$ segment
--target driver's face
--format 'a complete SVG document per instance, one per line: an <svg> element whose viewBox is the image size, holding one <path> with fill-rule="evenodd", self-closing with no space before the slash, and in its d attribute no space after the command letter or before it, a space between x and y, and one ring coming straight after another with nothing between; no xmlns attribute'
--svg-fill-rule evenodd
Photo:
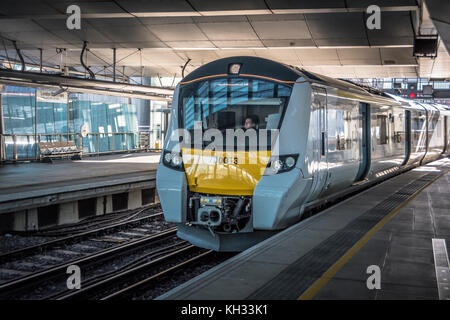
<svg viewBox="0 0 450 320"><path fill-rule="evenodd" d="M255 124L252 120L251 118L247 118L245 121L245 125L244 123L245 129L255 128Z"/></svg>

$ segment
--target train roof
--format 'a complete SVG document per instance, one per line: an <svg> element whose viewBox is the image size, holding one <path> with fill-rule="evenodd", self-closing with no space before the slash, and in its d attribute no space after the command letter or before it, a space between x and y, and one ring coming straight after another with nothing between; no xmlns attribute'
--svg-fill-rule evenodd
<svg viewBox="0 0 450 320"><path fill-rule="evenodd" d="M208 63L198 68L182 79L181 84L185 84L190 83L196 80L208 78L215 76L228 76L230 64L241 64L239 74L254 75L276 80L282 82L295 82L298 78L302 77L309 82L319 83L323 85L332 86L342 90L352 91L361 95L376 96L386 99L393 100L381 91L368 87L363 86L352 82L333 78L313 73L306 70L267 59L258 57L246 56L234 56L216 60Z"/></svg>
<svg viewBox="0 0 450 320"><path fill-rule="evenodd" d="M347 81L324 76L307 71L303 69L264 58L249 56L233 56L212 61L200 67L193 71L180 81L182 84L191 82L198 79L202 79L206 77L219 76L225 76L229 75L229 66L232 64L241 64L239 74L251 75L255 75L273 79L283 82L295 82L300 76L310 82L316 82L331 85L345 89L351 88L363 92L369 92L369 90L375 90L368 87L363 88L363 86ZM383 93L378 90L376 93L383 96ZM370 92L375 93L375 91Z"/></svg>
<svg viewBox="0 0 450 320"><path fill-rule="evenodd" d="M423 106L415 101L402 98L382 91L374 88L342 79L337 79L321 75L296 67L288 65L264 58L248 56L234 56L220 59L210 62L196 69L183 78L180 84L185 84L190 83L196 80L229 75L229 66L232 64L240 64L239 74L243 75L252 76L252 75L287 83L294 82L303 77L306 81L326 86L330 86L344 91L358 99L365 100L371 102L395 104L406 108L419 109L423 110ZM438 109L450 113L450 108L441 105Z"/></svg>
<svg viewBox="0 0 450 320"><path fill-rule="evenodd" d="M205 77L218 76L225 76L229 74L228 70L230 64L240 64L241 66L239 73L242 74L263 76L264 77L276 79L285 82L295 81L303 75L293 68L278 62L271 60L257 57L245 56L234 56L220 59L210 62L200 67L193 71L184 78L180 83L188 83L196 79L200 79Z"/></svg>

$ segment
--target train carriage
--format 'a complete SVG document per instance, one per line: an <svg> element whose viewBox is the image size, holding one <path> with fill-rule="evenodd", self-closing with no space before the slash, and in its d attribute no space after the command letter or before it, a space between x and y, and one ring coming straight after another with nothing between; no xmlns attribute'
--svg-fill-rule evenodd
<svg viewBox="0 0 450 320"><path fill-rule="evenodd" d="M230 57L211 62L197 69L182 80L175 90L170 124L157 174L157 188L166 220L178 223L178 236L198 246L219 251L240 251L299 221L308 209L319 205L334 195L344 193L355 184L372 183L396 173L449 154L450 131L449 120L450 111L444 106L416 103L360 85L315 74L269 60L255 57Z"/></svg>

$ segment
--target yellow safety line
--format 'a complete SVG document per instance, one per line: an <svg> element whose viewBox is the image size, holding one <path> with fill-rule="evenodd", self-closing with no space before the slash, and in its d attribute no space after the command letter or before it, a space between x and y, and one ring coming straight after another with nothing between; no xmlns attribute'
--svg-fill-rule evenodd
<svg viewBox="0 0 450 320"><path fill-rule="evenodd" d="M351 248L336 262L318 279L299 297L298 296L297 300L311 300L346 263L355 255L376 232L380 229L407 204L411 201L420 193L426 188L449 171L450 170L446 170L425 185L414 193L410 198L406 200L392 211L379 222L370 230Z"/></svg>

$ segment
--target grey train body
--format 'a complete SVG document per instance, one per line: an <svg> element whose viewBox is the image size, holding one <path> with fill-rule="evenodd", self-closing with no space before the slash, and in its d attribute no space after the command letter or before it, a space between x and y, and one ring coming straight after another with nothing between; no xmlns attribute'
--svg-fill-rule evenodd
<svg viewBox="0 0 450 320"><path fill-rule="evenodd" d="M241 64L241 69L246 71L246 79L253 75L278 83L289 83L291 90L289 98L278 127L279 133L275 144L280 155L299 155L294 168L286 172L262 176L257 183L251 196L251 216L244 228L230 232L219 231L197 224L189 218L189 199L191 195L185 171L175 170L164 164L164 152L157 173L157 188L166 220L177 223L179 227L178 235L198 246L220 251L237 251L245 249L272 234L301 220L307 208L317 206L337 194L341 194L356 184L361 185L379 180L396 173L449 155L450 151L450 111L447 107L435 104L418 103L345 81L319 75L264 59L249 57L231 57L212 62L198 69L182 80L175 91L170 126L164 146L164 150L173 150L175 142L170 139L170 133L179 127L181 116L178 97L182 86L198 79L220 74L223 79L229 65L234 63Z"/></svg>

